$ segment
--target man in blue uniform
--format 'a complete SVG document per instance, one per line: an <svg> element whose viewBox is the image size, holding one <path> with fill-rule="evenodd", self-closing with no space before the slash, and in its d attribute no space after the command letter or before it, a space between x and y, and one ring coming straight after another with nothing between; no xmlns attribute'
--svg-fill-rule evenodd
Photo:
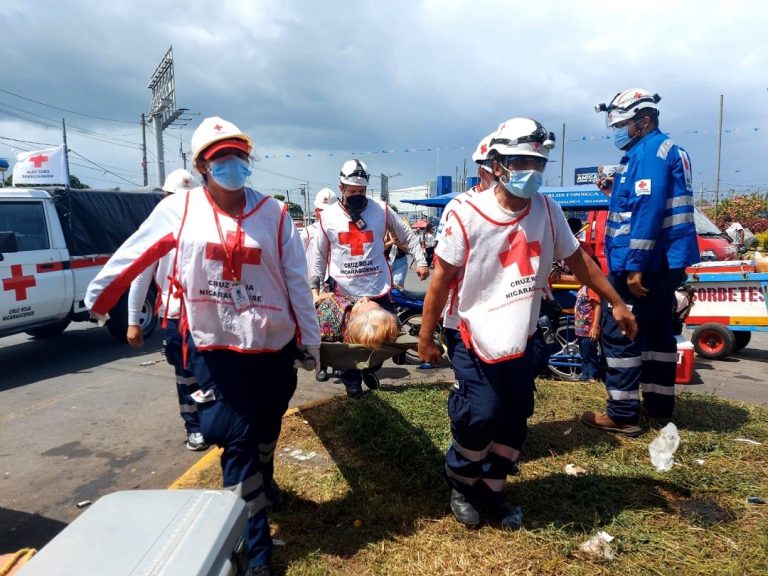
<svg viewBox="0 0 768 576"><path fill-rule="evenodd" d="M602 315L602 343L607 365L606 387L609 396L605 413L585 412L581 418L586 425L635 437L643 431L638 425L640 414L663 424L672 420L674 406L676 359L676 342L674 334L674 290L685 280L685 268L699 261L694 221L690 160L686 152L659 130L658 123L660 97L642 89L630 89L616 95L608 105L600 104L595 111L607 113L606 125L613 130L614 144L625 153L615 176L598 181L600 189L612 190L605 239L611 283L624 301L630 305L638 323L638 336L633 342L621 335L607 305ZM643 391L642 407L639 391Z"/></svg>

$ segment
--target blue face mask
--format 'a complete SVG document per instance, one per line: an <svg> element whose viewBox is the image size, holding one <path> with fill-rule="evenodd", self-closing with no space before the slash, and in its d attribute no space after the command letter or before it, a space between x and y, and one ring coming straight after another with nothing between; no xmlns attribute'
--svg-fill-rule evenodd
<svg viewBox="0 0 768 576"><path fill-rule="evenodd" d="M631 144L634 139L629 136L628 131L629 126L625 126L614 130L613 136L614 144L619 150L623 150Z"/></svg>
<svg viewBox="0 0 768 576"><path fill-rule="evenodd" d="M210 174L214 181L222 188L232 191L238 190L244 187L246 180L252 173L248 166L248 162L236 156L229 156L215 160L210 163Z"/></svg>
<svg viewBox="0 0 768 576"><path fill-rule="evenodd" d="M534 170L508 170L508 175L502 176L501 181L508 193L524 199L529 199L538 191L542 184L543 180L543 172Z"/></svg>

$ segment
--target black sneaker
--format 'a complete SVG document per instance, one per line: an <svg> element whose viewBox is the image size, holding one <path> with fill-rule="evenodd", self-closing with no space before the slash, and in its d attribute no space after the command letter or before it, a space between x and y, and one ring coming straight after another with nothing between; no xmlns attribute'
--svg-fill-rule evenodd
<svg viewBox="0 0 768 576"><path fill-rule="evenodd" d="M455 489L451 489L450 504L451 509L457 521L462 524L469 527L475 527L479 525L480 521L480 515L477 509L471 501L463 494Z"/></svg>
<svg viewBox="0 0 768 576"><path fill-rule="evenodd" d="M501 523L502 527L507 529L516 530L521 528L523 519L523 512L521 506L515 506L506 500L501 493L488 490L483 490L483 503L489 517Z"/></svg>
<svg viewBox="0 0 768 576"><path fill-rule="evenodd" d="M363 377L363 381L370 390L375 390L380 388L380 382L378 378L375 373L371 372L363 372L362 377Z"/></svg>
<svg viewBox="0 0 768 576"><path fill-rule="evenodd" d="M361 384L349 386L345 385L347 396L353 399L360 399L363 395L363 390Z"/></svg>
<svg viewBox="0 0 768 576"><path fill-rule="evenodd" d="M317 381L321 382L325 382L329 380L329 376L326 370L322 369L316 373L315 378Z"/></svg>

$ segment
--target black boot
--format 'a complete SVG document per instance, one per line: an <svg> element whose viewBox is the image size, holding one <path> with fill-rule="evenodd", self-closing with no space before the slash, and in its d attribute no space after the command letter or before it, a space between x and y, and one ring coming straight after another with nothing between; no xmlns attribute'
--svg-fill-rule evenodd
<svg viewBox="0 0 768 576"><path fill-rule="evenodd" d="M469 527L475 527L479 525L480 521L480 516L478 511L471 501L463 494L455 489L451 489L450 506L453 513L458 522Z"/></svg>
<svg viewBox="0 0 768 576"><path fill-rule="evenodd" d="M321 382L325 382L329 380L329 376L325 368L321 366L321 369L316 373L315 378L317 381Z"/></svg>
<svg viewBox="0 0 768 576"><path fill-rule="evenodd" d="M485 510L491 518L501 523L502 527L513 530L520 529L522 525L523 513L521 506L515 506L506 500L500 492L494 492L487 488L482 491L483 506Z"/></svg>
<svg viewBox="0 0 768 576"><path fill-rule="evenodd" d="M281 490L273 478L264 488L267 510L271 512L279 509L283 501L283 495Z"/></svg>

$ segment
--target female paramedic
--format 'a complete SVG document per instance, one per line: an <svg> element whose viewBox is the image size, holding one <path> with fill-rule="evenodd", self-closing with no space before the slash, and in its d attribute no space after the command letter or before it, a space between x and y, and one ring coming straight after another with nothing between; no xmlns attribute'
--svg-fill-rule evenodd
<svg viewBox="0 0 768 576"><path fill-rule="evenodd" d="M193 394L200 415L201 431L207 441L223 447L221 462L225 486L245 499L248 511L249 574L271 574L272 545L267 518L267 505L274 499L273 458L283 415L298 383L294 362L299 353L319 366L320 335L310 288L307 283L306 262L300 239L284 204L246 186L252 142L249 136L221 117L206 118L191 136L193 162L205 182L201 189L164 199L134 235L125 242L89 286L85 303L96 318L103 318L129 286L133 278L171 250L177 249L170 282L181 299L180 330L185 337L185 358L201 389Z"/></svg>

